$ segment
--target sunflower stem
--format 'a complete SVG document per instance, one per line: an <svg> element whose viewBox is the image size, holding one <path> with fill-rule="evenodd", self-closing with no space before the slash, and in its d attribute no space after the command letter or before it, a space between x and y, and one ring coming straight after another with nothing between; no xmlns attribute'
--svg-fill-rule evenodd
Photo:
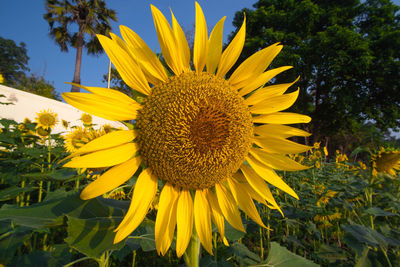
<svg viewBox="0 0 400 267"><path fill-rule="evenodd" d="M195 230L194 230L190 241L188 246L183 256L187 267L199 267L199 262L200 246L200 242L197 236L197 234Z"/></svg>

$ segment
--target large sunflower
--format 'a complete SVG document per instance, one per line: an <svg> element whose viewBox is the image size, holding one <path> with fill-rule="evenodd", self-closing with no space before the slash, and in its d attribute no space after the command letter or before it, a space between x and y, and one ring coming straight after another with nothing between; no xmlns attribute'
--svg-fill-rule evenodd
<svg viewBox="0 0 400 267"><path fill-rule="evenodd" d="M228 244L224 236L224 217L234 228L244 231L238 206L260 226L265 227L259 215L253 199L275 209L281 210L273 197L266 182L297 198L296 194L273 170L301 170L306 168L285 155L303 152L311 148L286 139L292 136L310 136L307 132L284 125L310 122L310 117L298 114L281 112L291 106L298 97L298 89L292 93L283 94L293 83L265 86L276 75L290 68L286 66L266 71L267 67L283 47L277 43L259 51L245 61L225 80L225 76L237 60L243 48L245 37L245 21L236 35L226 49L222 52L223 25L225 17L218 22L208 38L206 22L201 7L196 2L196 26L192 61L190 50L183 31L172 13L172 27L157 7L151 6L154 21L163 57L170 70L165 68L159 59L136 33L124 26L119 27L124 40L112 33L110 38L99 35L98 39L123 79L130 87L146 96L144 103L140 104L121 92L111 89L80 86L91 93L64 93L63 97L70 104L88 113L111 120L135 120L135 129L115 131L92 141L72 154L72 160L64 166L74 168L110 168L81 192L81 199L89 199L99 196L117 187L132 177L141 165L143 169L137 179L127 214L116 230L115 242L120 242L138 227L145 217L156 195L159 179L163 187L160 194L155 226L156 249L164 255L172 243L176 227L176 251L179 258L185 252L193 231L193 226L204 248L212 255L212 220L218 229L224 243Z"/></svg>

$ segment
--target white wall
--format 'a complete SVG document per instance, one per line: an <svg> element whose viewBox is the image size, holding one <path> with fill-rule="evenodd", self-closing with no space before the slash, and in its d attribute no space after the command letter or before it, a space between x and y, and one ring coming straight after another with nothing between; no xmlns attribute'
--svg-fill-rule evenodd
<svg viewBox="0 0 400 267"><path fill-rule="evenodd" d="M37 117L36 113L47 109L58 114L58 122L52 132L53 133L66 132L65 128L61 124L62 119L68 121L70 126L81 126L83 125L80 119L81 115L83 112L65 103L51 99L26 92L16 89L1 85L0 86L0 95L4 95L6 97L0 97L0 102L10 102L14 104L4 105L0 104L0 118L11 119L21 123L25 118L29 118L32 122ZM100 125L109 124L113 127L117 128L121 127L126 128L123 124L117 121L111 121L93 115L93 124L97 125L93 127L97 129Z"/></svg>

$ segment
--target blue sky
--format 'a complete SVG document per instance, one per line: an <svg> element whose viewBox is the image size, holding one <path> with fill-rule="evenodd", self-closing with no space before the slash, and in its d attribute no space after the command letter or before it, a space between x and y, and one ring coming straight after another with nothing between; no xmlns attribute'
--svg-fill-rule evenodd
<svg viewBox="0 0 400 267"><path fill-rule="evenodd" d="M45 1L35 0L5 0L0 10L0 23L1 27L0 36L7 39L12 39L18 44L22 42L26 43L29 57L29 67L32 73L39 75L44 75L45 79L54 83L56 90L60 93L69 91L71 86L63 83L72 81L75 63L76 50L72 48L68 53L62 52L52 39L48 36L49 28L48 23L41 17L45 12ZM175 16L185 31L194 29L195 9L194 1L188 0L107 0L108 7L114 9L117 13L118 22L112 23L113 31L119 35L119 25L126 25L140 35L153 50L160 51L150 9L151 3L162 11L170 21L170 7L173 11ZM224 34L225 38L234 30L232 23L234 13L245 7L251 8L257 0L199 0L207 21L209 28L213 27L221 17L227 16L225 23ZM88 86L107 86L102 81L102 76L108 72L109 58L104 54L97 57L84 54L82 62L81 83Z"/></svg>

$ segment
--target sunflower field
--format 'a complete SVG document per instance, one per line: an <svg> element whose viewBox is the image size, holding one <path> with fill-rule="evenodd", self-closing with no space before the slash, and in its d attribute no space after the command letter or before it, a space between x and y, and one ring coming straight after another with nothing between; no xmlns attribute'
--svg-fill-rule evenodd
<svg viewBox="0 0 400 267"><path fill-rule="evenodd" d="M0 147L1 200L0 219L1 232L0 239L0 262L5 266L95 266L175 266L183 263L183 258L178 258L174 252L176 241L172 241L171 249L163 256L157 255L154 234L154 226L158 204L156 199L143 223L124 241L113 244L114 230L121 221L128 207L132 185L136 182L139 171L125 184L100 197L87 201L81 200L79 194L82 189L97 177L101 170L91 169L65 169L62 160L73 151L97 137L116 130L106 126L99 128L92 124L88 114L84 114L85 126L73 128L61 134L52 134L50 127L43 132L38 123L27 120L22 123L1 119ZM214 224L212 237L213 255L202 249L200 266L309 266L398 266L400 262L399 196L400 182L396 169L399 165L400 153L392 149L383 149L373 152L361 147L348 156L337 151L335 155L327 155L327 150L317 143L306 153L293 156L294 160L311 168L297 172L279 172L280 176L298 193L299 200L271 188L273 194L283 213L260 204L256 204L265 228L261 227L246 216L241 215L246 233L237 230L227 223L225 233L229 246L224 245ZM53 117L57 114L45 112Z"/></svg>

